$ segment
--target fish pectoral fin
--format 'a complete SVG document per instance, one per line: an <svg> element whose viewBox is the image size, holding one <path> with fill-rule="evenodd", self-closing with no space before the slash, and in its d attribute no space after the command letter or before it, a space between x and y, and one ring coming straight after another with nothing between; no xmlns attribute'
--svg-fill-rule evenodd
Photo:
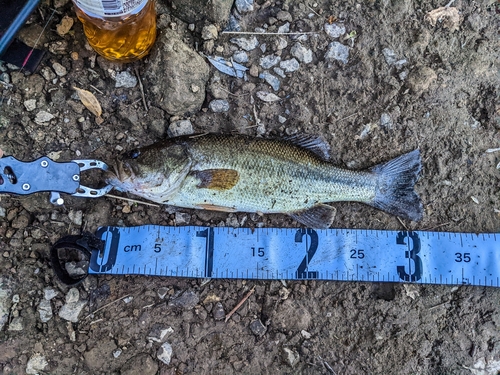
<svg viewBox="0 0 500 375"><path fill-rule="evenodd" d="M334 220L336 215L336 210L334 207L324 204L320 204L304 210L294 212L288 214L293 218L299 222L310 228L317 229L326 229L330 227Z"/></svg>
<svg viewBox="0 0 500 375"><path fill-rule="evenodd" d="M206 169L208 170L194 171L192 172L200 181L197 187L202 188L217 190L228 190L232 188L236 185L239 180L239 174L236 170L230 169Z"/></svg>
<svg viewBox="0 0 500 375"><path fill-rule="evenodd" d="M237 212L237 210L233 208L229 207L216 205L210 204L196 204L198 205L195 205L201 209L213 211L217 211L226 212L230 213Z"/></svg>

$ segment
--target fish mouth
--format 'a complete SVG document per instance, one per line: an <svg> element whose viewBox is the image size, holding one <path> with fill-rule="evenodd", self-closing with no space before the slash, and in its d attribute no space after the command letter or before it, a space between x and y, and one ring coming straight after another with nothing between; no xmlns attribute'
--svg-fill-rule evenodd
<svg viewBox="0 0 500 375"><path fill-rule="evenodd" d="M132 169L128 163L117 159L113 165L112 164L113 171L108 171L106 177L106 181L111 184L122 184L136 177Z"/></svg>

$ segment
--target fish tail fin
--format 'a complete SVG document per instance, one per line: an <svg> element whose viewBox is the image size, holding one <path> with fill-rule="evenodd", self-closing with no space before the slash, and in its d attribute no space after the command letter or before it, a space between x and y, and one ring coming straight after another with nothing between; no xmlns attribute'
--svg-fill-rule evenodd
<svg viewBox="0 0 500 375"><path fill-rule="evenodd" d="M370 204L377 208L402 218L418 221L422 219L423 215L423 207L420 199L414 189L421 167L421 159L419 149L402 155L386 163L375 166L371 170L378 178L376 195Z"/></svg>

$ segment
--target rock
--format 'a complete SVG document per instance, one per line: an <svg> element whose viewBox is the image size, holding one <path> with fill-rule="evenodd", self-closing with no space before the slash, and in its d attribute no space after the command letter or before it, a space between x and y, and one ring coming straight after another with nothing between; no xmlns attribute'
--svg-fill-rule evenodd
<svg viewBox="0 0 500 375"><path fill-rule="evenodd" d="M44 323L48 321L52 318L53 314L50 301L46 299L42 299L39 304L38 307L38 311L40 318L40 320Z"/></svg>
<svg viewBox="0 0 500 375"><path fill-rule="evenodd" d="M44 356L38 353L35 353L28 361L27 365L26 366L26 374L31 374L35 375L41 373L39 372L43 372L48 365L48 363Z"/></svg>
<svg viewBox="0 0 500 375"><path fill-rule="evenodd" d="M346 46L340 43L335 41L335 42L330 43L327 50L325 54L325 60L327 61L331 61L335 60L343 62L345 64L347 64L349 56L349 47Z"/></svg>
<svg viewBox="0 0 500 375"><path fill-rule="evenodd" d="M212 311L213 316L215 320L219 321L225 319L226 316L225 313L223 306L221 302L217 302L214 307Z"/></svg>
<svg viewBox="0 0 500 375"><path fill-rule="evenodd" d="M225 112L229 111L230 107L228 102L227 100L219 99L215 99L217 100L212 100L209 104L209 108L214 112L216 113Z"/></svg>
<svg viewBox="0 0 500 375"><path fill-rule="evenodd" d="M182 309L187 310L189 310L193 308L198 304L199 300L199 296L196 292L189 290L178 296L174 297L169 301L168 306Z"/></svg>
<svg viewBox="0 0 500 375"><path fill-rule="evenodd" d="M291 54L301 62L304 63L308 64L308 63L312 62L312 51L301 45L303 44L299 43L296 43L291 49Z"/></svg>
<svg viewBox="0 0 500 375"><path fill-rule="evenodd" d="M254 10L253 5L254 1L252 0L236 0L235 3L236 9L241 13L250 12Z"/></svg>
<svg viewBox="0 0 500 375"><path fill-rule="evenodd" d="M24 328L23 320L22 317L18 316L14 318L13 318L8 327L8 330L11 331L22 331Z"/></svg>
<svg viewBox="0 0 500 375"><path fill-rule="evenodd" d="M293 21L292 16L288 11L286 11L280 10L277 14L276 16L277 20L282 21L286 21L291 22Z"/></svg>
<svg viewBox="0 0 500 375"><path fill-rule="evenodd" d="M265 69L269 69L274 66L278 64L281 60L281 57L274 55L268 55L261 58L260 59L260 66Z"/></svg>
<svg viewBox="0 0 500 375"><path fill-rule="evenodd" d="M393 122L390 115L387 113L382 113L380 120L380 126L385 129L390 130L393 128Z"/></svg>
<svg viewBox="0 0 500 375"><path fill-rule="evenodd" d="M259 44L258 39L254 36L250 38L242 37L234 38L230 39L230 42L234 44L238 45L238 47L246 51L250 51L256 48Z"/></svg>
<svg viewBox="0 0 500 375"><path fill-rule="evenodd" d="M136 86L138 82L137 77L129 72L130 71L124 71L116 74L115 78L114 76L115 82L115 87L117 88L121 87L128 88L132 88Z"/></svg>
<svg viewBox="0 0 500 375"><path fill-rule="evenodd" d="M275 45L277 50L281 50L285 49L288 45L288 43L286 39L282 37L277 37L279 38L275 39Z"/></svg>
<svg viewBox="0 0 500 375"><path fill-rule="evenodd" d="M284 69L284 71L288 73L293 72L299 69L300 65L298 61L294 58L287 60L280 61L280 68Z"/></svg>
<svg viewBox="0 0 500 375"><path fill-rule="evenodd" d="M407 60L405 59L399 59L394 51L388 48L384 48L382 51L383 54L386 62L389 66L396 66L397 69L401 69L403 66L407 64Z"/></svg>
<svg viewBox="0 0 500 375"><path fill-rule="evenodd" d="M69 218L75 225L80 226L82 225L83 213L81 210L76 211L72 210L70 212L69 210L68 216Z"/></svg>
<svg viewBox="0 0 500 375"><path fill-rule="evenodd" d="M55 116L50 113L42 110L43 111L38 112L36 116L34 121L39 125L43 125L53 119L54 117Z"/></svg>
<svg viewBox="0 0 500 375"><path fill-rule="evenodd" d="M276 67L274 67L273 70L276 74L283 78L286 78L286 75L284 71L283 70L283 69Z"/></svg>
<svg viewBox="0 0 500 375"><path fill-rule="evenodd" d="M161 34L156 42L156 47L150 57L150 66L144 77L153 94L157 99L157 105L172 115L183 115L199 111L205 99L205 86L209 77L209 66L201 56L183 42L173 30L166 29ZM199 90L192 90L193 86Z"/></svg>
<svg viewBox="0 0 500 375"><path fill-rule="evenodd" d="M218 31L216 26L214 25L208 25L203 27L201 37L202 35L202 39L207 40L214 40L218 38Z"/></svg>
<svg viewBox="0 0 500 375"><path fill-rule="evenodd" d="M410 72L407 78L407 84L411 91L415 94L419 95L428 90L431 84L437 79L437 75L434 70L428 67L420 65Z"/></svg>
<svg viewBox="0 0 500 375"><path fill-rule="evenodd" d="M267 327L262 323L260 319L257 319L250 323L249 327L253 334L259 337L265 334L266 330L267 332Z"/></svg>
<svg viewBox="0 0 500 375"><path fill-rule="evenodd" d="M264 91L258 91L257 93L256 91L256 96L261 100L265 102L273 102L281 100L281 98L275 94Z"/></svg>
<svg viewBox="0 0 500 375"><path fill-rule="evenodd" d="M304 330L301 330L301 334L303 338L308 339L309 339L313 336L310 333Z"/></svg>
<svg viewBox="0 0 500 375"><path fill-rule="evenodd" d="M52 66L57 76L62 77L66 75L67 74L67 70L64 66L59 63L55 62Z"/></svg>
<svg viewBox="0 0 500 375"><path fill-rule="evenodd" d="M171 5L170 9L173 15L174 15L187 23L194 23L205 20L211 23L225 25L228 21L232 5L234 0L213 0L209 1L203 0L170 0Z"/></svg>
<svg viewBox="0 0 500 375"><path fill-rule="evenodd" d="M280 87L280 83L279 79L270 73L266 71L265 71L259 75L259 78L263 79L274 89L272 90L278 91Z"/></svg>
<svg viewBox="0 0 500 375"><path fill-rule="evenodd" d="M85 360L85 364L91 374L100 373L112 373L111 369L116 363L112 360L113 356L113 352L118 348L113 340L108 338L103 337L99 340L91 344L96 345L82 354ZM122 368L120 374L137 374L137 367L134 368L135 372L125 372ZM141 369L140 375L146 374L146 367ZM89 343L86 345L90 345L90 341ZM124 368L126 368L125 364Z"/></svg>
<svg viewBox="0 0 500 375"><path fill-rule="evenodd" d="M247 52L241 51L236 51L233 55L233 60L238 63L246 63L249 61Z"/></svg>
<svg viewBox="0 0 500 375"><path fill-rule="evenodd" d="M36 109L36 100L34 99L29 99L25 101L23 103L27 111L31 111L35 109Z"/></svg>
<svg viewBox="0 0 500 375"><path fill-rule="evenodd" d="M325 31L329 37L333 38L334 39L338 38L346 33L346 29L344 25L339 23L335 23L329 24L331 23L326 23L324 26Z"/></svg>
<svg viewBox="0 0 500 375"><path fill-rule="evenodd" d="M66 296L66 302L59 311L59 317L60 317L71 322L78 322L78 317L86 303L85 301L79 301L79 293L77 288L71 288L68 292Z"/></svg>
<svg viewBox="0 0 500 375"><path fill-rule="evenodd" d="M283 329L300 331L301 330L307 330L311 324L312 320L310 312L301 304L296 300L288 298L276 307L274 314L269 317L273 323L274 327L279 330Z"/></svg>
<svg viewBox="0 0 500 375"><path fill-rule="evenodd" d="M46 288L44 288L44 298L49 301L58 295L58 293L55 289L48 287Z"/></svg>
<svg viewBox="0 0 500 375"><path fill-rule="evenodd" d="M173 352L172 347L168 342L164 342L158 350L157 353L157 358L161 361L167 365L169 365L170 364Z"/></svg>
<svg viewBox="0 0 500 375"><path fill-rule="evenodd" d="M175 221L176 225L184 225L189 224L189 223L191 219L191 215L187 213L179 212L175 212Z"/></svg>
<svg viewBox="0 0 500 375"><path fill-rule="evenodd" d="M167 131L169 136L172 137L193 134L194 132L193 126L190 120L179 120L171 123Z"/></svg>
<svg viewBox="0 0 500 375"><path fill-rule="evenodd" d="M154 324L150 332L147 337L148 341L155 342L163 342L167 335L174 332L173 328L172 327L168 327L166 328L159 324Z"/></svg>
<svg viewBox="0 0 500 375"><path fill-rule="evenodd" d="M285 24L279 27L277 32L280 33L288 33L290 30L290 25L287 21Z"/></svg>
<svg viewBox="0 0 500 375"><path fill-rule="evenodd" d="M158 370L158 363L149 355L145 353L142 353L135 356L128 360L125 364L120 370L120 375L153 375L157 374Z"/></svg>
<svg viewBox="0 0 500 375"><path fill-rule="evenodd" d="M298 353L290 348L284 347L282 350L282 358L285 363L292 367L294 367L299 361L300 357Z"/></svg>

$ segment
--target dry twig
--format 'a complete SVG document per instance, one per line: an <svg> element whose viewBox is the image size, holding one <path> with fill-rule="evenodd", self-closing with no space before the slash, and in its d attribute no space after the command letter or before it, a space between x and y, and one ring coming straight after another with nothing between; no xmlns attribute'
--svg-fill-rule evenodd
<svg viewBox="0 0 500 375"><path fill-rule="evenodd" d="M231 317L243 304L254 292L255 290L255 286L253 286L251 290L247 293L239 303L226 315L225 322L227 322Z"/></svg>
<svg viewBox="0 0 500 375"><path fill-rule="evenodd" d="M145 98L144 89L141 78L139 74L139 72L137 68L135 68L135 72L137 77L140 89L143 102L144 108L145 106L145 111L148 112L148 108L147 103Z"/></svg>
<svg viewBox="0 0 500 375"><path fill-rule="evenodd" d="M85 319L87 319L92 316L96 313L106 308L111 305L112 305L121 300L130 296L132 295L128 294L126 295L121 297L115 300L108 303L97 309L85 317Z"/></svg>
<svg viewBox="0 0 500 375"><path fill-rule="evenodd" d="M142 204L154 207L160 207L160 205L148 202L146 202L129 198L122 197L107 193L105 196L121 200L127 201L133 203Z"/></svg>

